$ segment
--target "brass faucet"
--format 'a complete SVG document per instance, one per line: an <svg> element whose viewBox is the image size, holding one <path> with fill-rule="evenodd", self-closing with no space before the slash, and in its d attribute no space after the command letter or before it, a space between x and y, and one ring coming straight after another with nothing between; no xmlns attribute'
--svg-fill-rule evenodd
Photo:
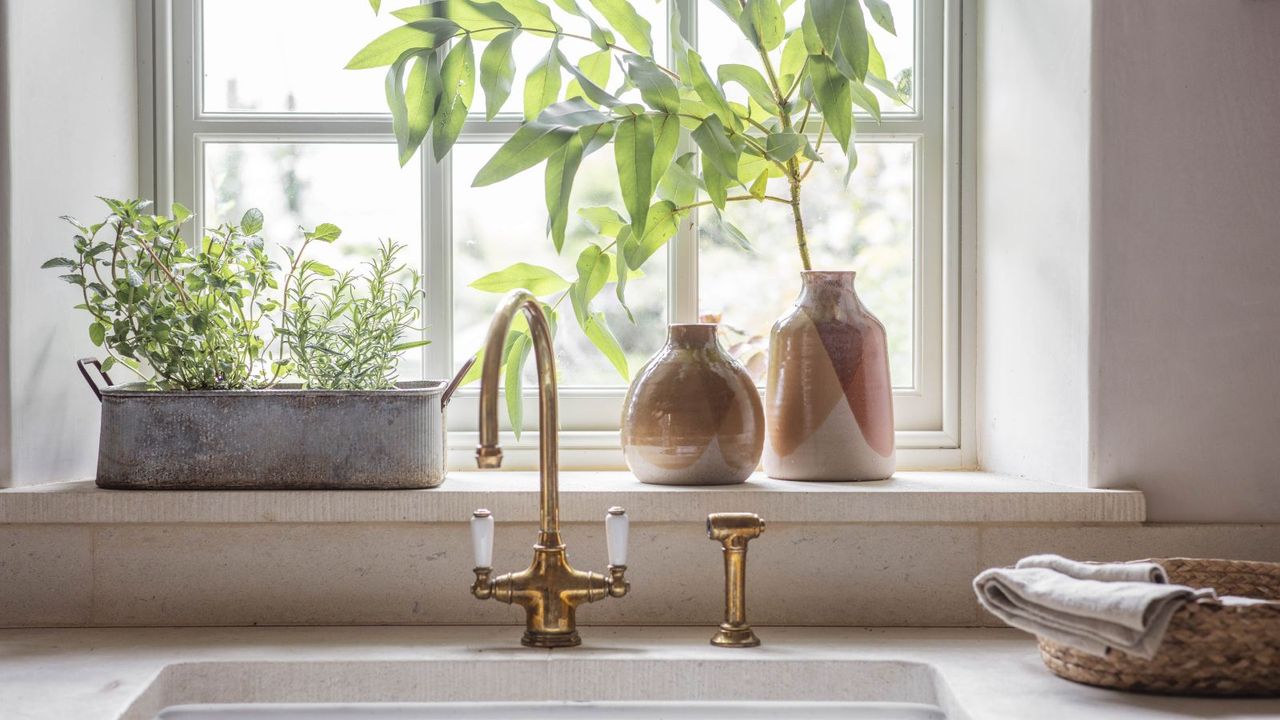
<svg viewBox="0 0 1280 720"><path fill-rule="evenodd" d="M760 645L760 641L746 620L745 599L746 556L748 541L760 536L765 528L764 520L757 515L750 513L714 513L707 516L707 532L710 539L721 542L725 564L725 619L709 642L714 645L725 647L754 647Z"/></svg>
<svg viewBox="0 0 1280 720"><path fill-rule="evenodd" d="M524 290L514 290L504 297L491 322L484 348L479 407L480 439L476 452L478 466L484 470L501 467L502 451L498 443L498 383L504 345L515 313L522 310L527 318L537 369L539 393L540 528L531 565L523 571L492 577L493 516L486 510L476 510L471 521L475 553L475 581L470 589L475 597L522 605L526 612L526 630L521 641L524 646L549 648L577 646L582 642L576 628L575 609L581 604L625 595L630 587L625 577L627 517L623 508L610 508L606 517L609 564L607 576L573 569L567 562L565 546L560 537L558 490L558 403L552 337L545 314L535 296Z"/></svg>

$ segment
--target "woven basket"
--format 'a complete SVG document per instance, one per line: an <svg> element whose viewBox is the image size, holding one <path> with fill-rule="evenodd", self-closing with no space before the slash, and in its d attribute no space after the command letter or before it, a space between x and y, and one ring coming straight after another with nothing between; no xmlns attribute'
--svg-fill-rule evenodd
<svg viewBox="0 0 1280 720"><path fill-rule="evenodd" d="M1150 661L1112 649L1106 657L1093 656L1040 637L1039 647L1043 661L1054 674L1079 683L1134 692L1182 695L1235 696L1280 696L1280 604L1234 607L1213 603L1197 603L1185 606L1174 614L1158 654ZM1164 568L1171 583L1200 588L1214 588L1219 596L1231 595L1280 601L1280 563L1249 562L1228 560L1173 558L1151 560Z"/></svg>

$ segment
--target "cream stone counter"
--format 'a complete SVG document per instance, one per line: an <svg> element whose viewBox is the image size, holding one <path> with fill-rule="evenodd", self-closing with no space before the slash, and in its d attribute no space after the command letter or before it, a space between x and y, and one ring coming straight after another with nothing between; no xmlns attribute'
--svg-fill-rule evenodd
<svg viewBox="0 0 1280 720"><path fill-rule="evenodd" d="M848 684L870 699L900 692L942 705L954 717L976 720L1071 720L1212 717L1221 720L1280 717L1280 700L1221 700L1140 696L1080 686L1051 676L1041 665L1031 638L1017 631L986 629L759 628L763 647L738 651L708 646L711 628L583 628L584 646L570 650L534 650L518 647L518 627L383 627L317 628L0 630L0 716L6 720L151 718L158 708L189 702L384 701L506 701L662 699L679 692L654 682L652 668L675 661L713 668L725 699L762 699L804 693L793 673L776 686L734 685L738 663L816 663L826 666L859 660L875 670L849 675ZM530 664L510 683L485 682L497 665ZM617 673L585 672L616 662ZM628 674L628 661L638 669Z"/></svg>

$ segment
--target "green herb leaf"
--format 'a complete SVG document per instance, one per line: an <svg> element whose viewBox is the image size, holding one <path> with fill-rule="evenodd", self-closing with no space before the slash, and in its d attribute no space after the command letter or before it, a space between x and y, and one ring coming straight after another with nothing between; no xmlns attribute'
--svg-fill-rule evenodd
<svg viewBox="0 0 1280 720"><path fill-rule="evenodd" d="M781 162L785 162L795 156L805 145L805 138L794 131L783 131L770 134L766 140L766 153L769 158Z"/></svg>
<svg viewBox="0 0 1280 720"><path fill-rule="evenodd" d="M55 257L46 261L41 265L41 269L49 269L57 267L63 267L72 268L77 267L77 263L71 259L59 257Z"/></svg>
<svg viewBox="0 0 1280 720"><path fill-rule="evenodd" d="M430 129L436 113L440 95L441 80L439 59L436 50L416 57L408 78L405 93L405 107L407 132L404 144L400 148L400 162L403 167L420 146Z"/></svg>
<svg viewBox="0 0 1280 720"><path fill-rule="evenodd" d="M102 346L105 340L106 329L100 322L92 322L89 327L89 336L92 343L96 346Z"/></svg>
<svg viewBox="0 0 1280 720"><path fill-rule="evenodd" d="M262 230L264 223L264 218L262 212L256 208L251 208L244 213L240 222L240 228L242 233L246 235L255 235Z"/></svg>
<svg viewBox="0 0 1280 720"><path fill-rule="evenodd" d="M338 227L330 223L321 223L315 227L315 229L309 233L309 238L326 243L333 243L341 236L342 230Z"/></svg>
<svg viewBox="0 0 1280 720"><path fill-rule="evenodd" d="M469 287L483 292L494 293L505 293L515 289L526 289L535 296L543 296L567 289L572 284L550 268L522 262L518 262L498 271L486 275L470 283Z"/></svg>
<svg viewBox="0 0 1280 720"><path fill-rule="evenodd" d="M851 96L853 103L867 111L877 122L881 122L881 111L878 98L862 83L855 81L850 82Z"/></svg>
<svg viewBox="0 0 1280 720"><path fill-rule="evenodd" d="M729 106L720 87L713 81L701 59L696 51L690 50L688 56L691 75L691 84L699 97L712 111L718 118L722 126L732 127L738 129L740 122Z"/></svg>
<svg viewBox="0 0 1280 720"><path fill-rule="evenodd" d="M608 237L617 238L619 234L627 225L626 219L611 207L589 207L579 209L578 214L586 220L599 233Z"/></svg>
<svg viewBox="0 0 1280 720"><path fill-rule="evenodd" d="M675 84L654 62L646 58L634 55L626 55L622 61L628 77L638 88L645 103L654 109L669 113L679 113L680 103L679 93Z"/></svg>
<svg viewBox="0 0 1280 720"><path fill-rule="evenodd" d="M520 333L510 348L506 363L504 382L504 392L509 418L513 431L518 441L523 428L523 367L530 353L532 347L530 334Z"/></svg>
<svg viewBox="0 0 1280 720"><path fill-rule="evenodd" d="M596 87L603 88L607 86L611 74L612 64L612 53L609 49L589 54L581 57L576 67ZM566 90L566 99L577 97L586 97L582 84L575 77L569 84ZM588 97L588 102L595 104Z"/></svg>
<svg viewBox="0 0 1280 720"><path fill-rule="evenodd" d="M774 116L780 112L773 93L766 80L756 69L746 65L736 64L725 64L718 68L719 81L723 86L734 81L747 90L749 96L765 110Z"/></svg>

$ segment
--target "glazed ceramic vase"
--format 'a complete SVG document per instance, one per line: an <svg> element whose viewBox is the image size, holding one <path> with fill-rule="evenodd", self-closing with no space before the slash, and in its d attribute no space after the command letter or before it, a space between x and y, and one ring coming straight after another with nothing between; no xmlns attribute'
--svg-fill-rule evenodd
<svg viewBox="0 0 1280 720"><path fill-rule="evenodd" d="M744 482L759 464L765 437L764 413L758 391L745 369L726 353L718 341L715 323L670 324L666 345L637 373L624 402L620 435L626 463L639 480L645 483L671 485L724 485Z"/></svg>
<svg viewBox="0 0 1280 720"><path fill-rule="evenodd" d="M892 396L885 328L862 304L854 289L855 272L803 271L802 289L793 309L772 327L765 404L769 435L764 457L764 468L768 477L791 480L860 481L886 479L895 471L894 430Z"/></svg>

